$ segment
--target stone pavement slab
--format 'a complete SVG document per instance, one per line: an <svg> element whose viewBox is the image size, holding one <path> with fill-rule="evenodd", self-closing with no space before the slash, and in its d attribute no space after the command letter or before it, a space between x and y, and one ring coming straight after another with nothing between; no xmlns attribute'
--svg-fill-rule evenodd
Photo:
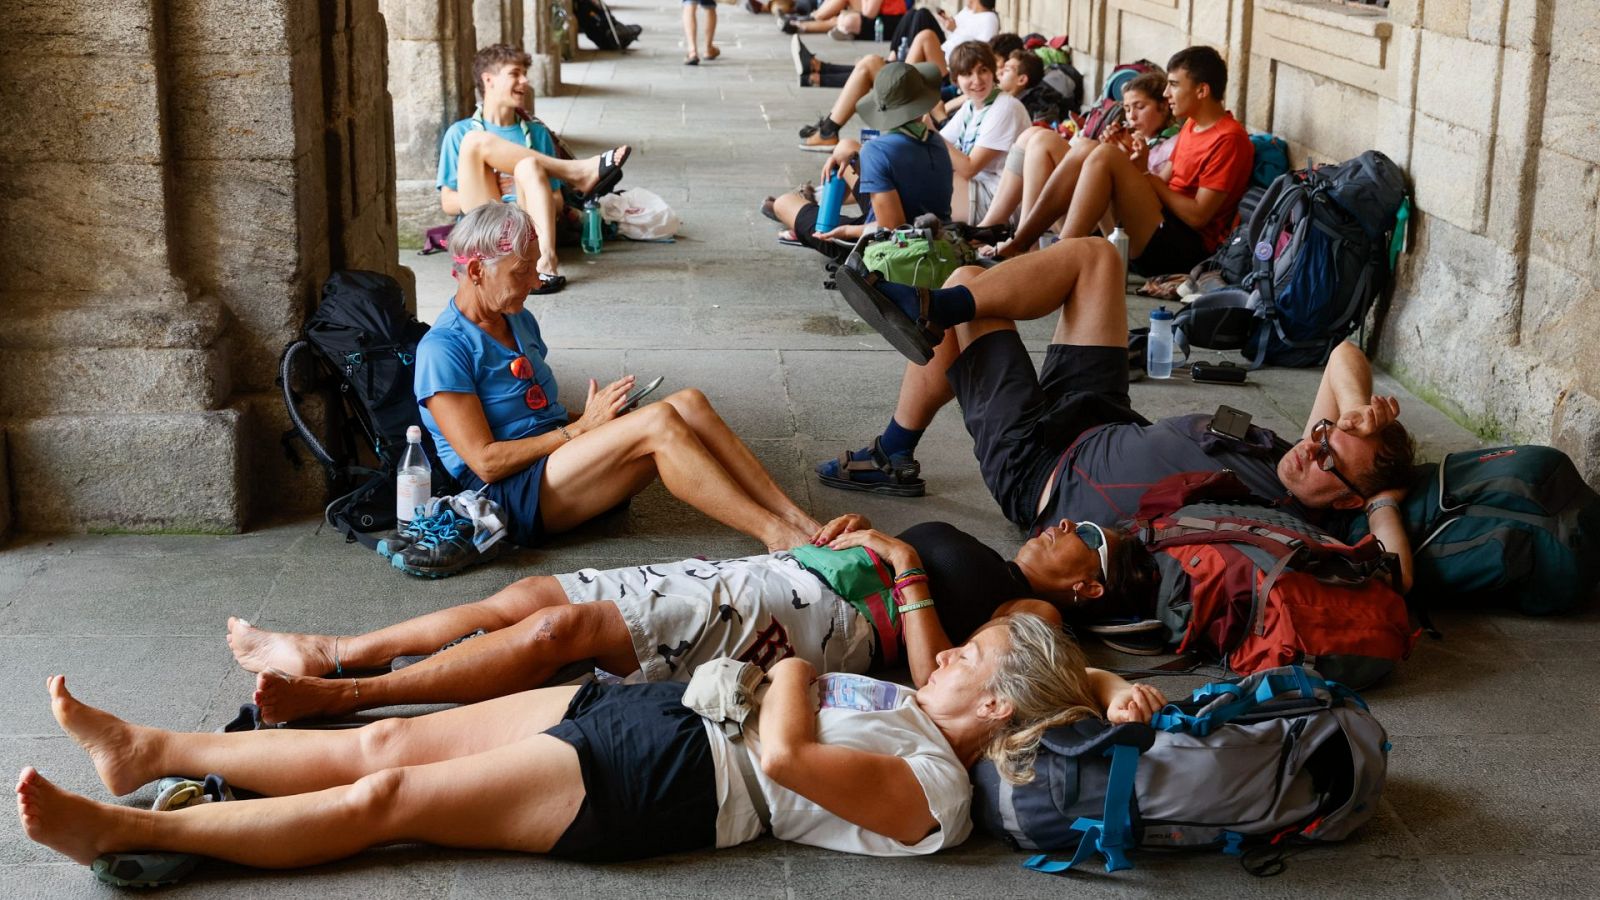
<svg viewBox="0 0 1600 900"><path fill-rule="evenodd" d="M1141 854L1132 873L1087 872L1062 880L1022 871L1018 854L981 835L934 859L873 860L764 840L743 847L608 867L513 856L398 846L292 875L214 864L171 896L378 898L565 897L830 898L1224 896L1591 897L1600 874L1600 744L1594 686L1600 679L1600 614L1547 621L1500 613L1438 615L1444 641L1425 640L1392 680L1367 695L1395 741L1388 789L1375 822L1344 845L1301 852L1278 879L1254 879L1221 854ZM930 494L915 501L831 491L814 481L811 466L873 436L890 416L904 363L829 290L813 254L773 244L774 227L756 212L762 197L815 177L823 157L795 150L795 128L826 109L832 92L799 88L774 20L724 6L718 31L722 60L683 68L677 4L668 0L619 0L616 14L647 29L628 54L579 53L562 95L538 98L537 113L587 154L626 141L637 147L623 185L659 192L684 219L676 244L612 243L595 259L567 250L568 292L532 300L566 398L582 397L584 379L666 375L663 391L699 387L799 503L820 517L860 510L891 532L931 518L951 521L1010 554L1022 536L998 515L972 464L971 443L957 415L942 415L920 447ZM83 697L143 723L211 730L231 718L254 681L234 665L221 635L227 615L242 615L271 628L359 630L484 596L521 576L701 555L736 557L761 548L685 507L655 485L617 514L443 582L408 579L309 520L267 524L243 536L22 536L0 553L0 769L36 765L68 787L103 797L85 757L54 728L42 686L45 675L63 671ZM1317 372L1266 370L1239 388L1145 381L1132 386L1135 403L1151 417L1233 404L1270 426L1297 431L1310 408ZM111 897L84 871L27 842L10 815L0 817L0 897ZM1396 392L1427 456L1478 445L1476 438L1381 375L1380 390ZM453 292L447 257L406 255L417 276L419 313L431 322ZM848 62L872 45L823 40L810 41L822 58ZM1028 346L1041 351L1054 324L1046 320L1021 327ZM1127 666L1128 659L1091 644L1092 663ZM1145 322L1151 302L1130 298L1129 324ZM1170 693L1193 686L1192 678L1168 680ZM124 802L149 803L148 787Z"/></svg>

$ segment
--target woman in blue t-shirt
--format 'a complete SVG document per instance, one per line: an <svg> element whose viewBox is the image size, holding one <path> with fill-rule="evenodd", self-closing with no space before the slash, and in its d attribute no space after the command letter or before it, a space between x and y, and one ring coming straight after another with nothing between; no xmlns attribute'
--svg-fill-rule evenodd
<svg viewBox="0 0 1600 900"><path fill-rule="evenodd" d="M469 212L454 229L449 240L458 292L417 347L415 393L443 464L465 487L482 490L505 510L511 540L525 546L536 545L544 534L569 530L629 498L659 478L674 495L774 550L808 542L821 526L788 498L697 389L684 390L623 415L635 379L631 375L600 388L591 378L583 408L574 418L560 401L537 321L522 305L535 278L537 250L532 223L524 212L510 205L487 204Z"/></svg>

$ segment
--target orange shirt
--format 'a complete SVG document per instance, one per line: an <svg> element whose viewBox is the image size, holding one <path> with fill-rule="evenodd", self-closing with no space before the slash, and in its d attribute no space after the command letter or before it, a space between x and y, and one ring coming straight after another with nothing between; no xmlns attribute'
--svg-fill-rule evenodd
<svg viewBox="0 0 1600 900"><path fill-rule="evenodd" d="M1213 251L1223 243L1235 224L1238 203L1248 187L1254 161L1254 150L1246 130L1229 112L1204 132L1195 132L1193 119L1187 121L1176 138L1176 146L1172 154L1173 173L1168 183L1173 190L1191 198L1202 188L1225 193L1226 199L1213 218L1198 230L1208 252Z"/></svg>

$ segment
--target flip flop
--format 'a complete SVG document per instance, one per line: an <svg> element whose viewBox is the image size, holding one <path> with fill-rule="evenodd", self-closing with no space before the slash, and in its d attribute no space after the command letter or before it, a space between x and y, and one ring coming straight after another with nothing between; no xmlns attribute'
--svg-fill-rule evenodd
<svg viewBox="0 0 1600 900"><path fill-rule="evenodd" d="M792 230L782 230L777 235L777 243L786 246L805 246L799 238L797 234Z"/></svg>
<svg viewBox="0 0 1600 900"><path fill-rule="evenodd" d="M699 56L690 56L685 59L684 64L686 66L698 66L700 61Z"/></svg>
<svg viewBox="0 0 1600 900"><path fill-rule="evenodd" d="M529 295L541 295L557 293L564 289L567 284L567 280L565 276L557 274L538 273L539 285L530 291Z"/></svg>
<svg viewBox="0 0 1600 900"><path fill-rule="evenodd" d="M618 147L606 151L601 155L597 182L594 187L582 196L585 200L599 197L611 192L622 179L623 172L622 167L632 154L632 147L624 154L619 154L622 148Z"/></svg>

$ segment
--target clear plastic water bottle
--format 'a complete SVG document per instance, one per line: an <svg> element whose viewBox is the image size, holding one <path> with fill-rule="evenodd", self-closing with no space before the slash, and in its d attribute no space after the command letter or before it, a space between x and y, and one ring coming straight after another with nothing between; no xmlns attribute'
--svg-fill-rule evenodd
<svg viewBox="0 0 1600 900"><path fill-rule="evenodd" d="M431 497L431 464L422 445L421 427L411 425L407 430L407 446L398 467L396 486L396 518L403 525L411 521L418 507L426 506Z"/></svg>
<svg viewBox="0 0 1600 900"><path fill-rule="evenodd" d="M1172 370L1174 314L1163 307L1158 307L1150 312L1150 328L1147 343L1147 373L1151 379L1167 379L1171 377Z"/></svg>
<svg viewBox="0 0 1600 900"><path fill-rule="evenodd" d="M1126 276L1129 259L1129 239L1127 234L1118 224L1107 238L1117 250L1121 259L1123 271Z"/></svg>
<svg viewBox="0 0 1600 900"><path fill-rule="evenodd" d="M590 198L583 206L581 218L581 247L584 253L592 255L601 253L603 245L602 218L598 203L594 198Z"/></svg>
<svg viewBox="0 0 1600 900"><path fill-rule="evenodd" d="M874 41L878 43L882 43L884 39L884 24L882 15L875 17L874 34Z"/></svg>

